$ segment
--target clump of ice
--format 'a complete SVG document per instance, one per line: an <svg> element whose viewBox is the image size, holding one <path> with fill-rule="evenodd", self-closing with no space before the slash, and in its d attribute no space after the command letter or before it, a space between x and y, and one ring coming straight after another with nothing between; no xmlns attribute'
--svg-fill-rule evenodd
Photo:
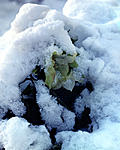
<svg viewBox="0 0 120 150"><path fill-rule="evenodd" d="M8 121L6 120L2 122L1 121L0 128L0 139L1 143L6 150L22 150L20 149L27 150L46 150L50 148L52 144L51 143L51 142L48 131L47 130L44 125L38 126L30 126L30 123L29 123L24 119L16 117L14 117L8 120Z"/></svg>

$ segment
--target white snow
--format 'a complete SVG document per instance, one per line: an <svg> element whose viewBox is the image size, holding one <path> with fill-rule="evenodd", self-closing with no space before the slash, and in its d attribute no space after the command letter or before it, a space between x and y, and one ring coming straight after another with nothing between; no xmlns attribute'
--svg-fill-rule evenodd
<svg viewBox="0 0 120 150"><path fill-rule="evenodd" d="M84 60L82 64L85 68L85 66L89 68L88 72L89 80L93 83L94 87L94 91L89 95L84 95L82 99L81 98L81 97L77 99L76 104L80 105L84 103L80 108L78 108L83 110L83 106L87 106L91 108L91 117L96 119L94 120L97 121L105 117L109 117L112 121L113 120L119 121L120 120L119 116L120 116L119 110L120 96L119 92L120 86L119 82L120 74L119 59L120 61L119 48L120 33L120 29L118 25L119 23L119 19L117 19L117 14L115 20L111 19L110 22L106 19L106 23L99 18L98 19L96 12L93 17L97 18L101 23L100 25L93 22L97 20L93 18L90 20L86 20L86 23L92 23L94 30L97 30L94 35L92 35L82 40L81 45L91 56L92 57L87 58L88 67L86 64L85 60ZM68 1L64 9L69 10L69 8L73 3L76 7L76 10L80 13L79 1L77 1L77 6L74 0L72 1ZM111 8L111 10L114 10L113 14L116 13L116 9L120 7L116 6L111 7L111 2L110 4L103 1L99 3L101 4L104 3L109 5L107 6ZM99 11L100 11L97 7L96 3L98 3L94 0L92 0L92 3L87 3L85 0L85 5L90 6L94 4L98 10ZM89 16L89 11L85 11L86 15ZM87 59L84 55L83 59ZM76 44L76 46L80 46L77 43ZM76 14L75 17L76 19Z"/></svg>
<svg viewBox="0 0 120 150"><path fill-rule="evenodd" d="M47 19L47 15L45 18L45 15L47 12L51 14L51 11L48 12L48 8L45 6L38 5L34 4L25 4L20 10L18 15L16 16L15 20L12 24L11 30L6 33L1 40L1 46L0 46L2 50L1 52L0 69L0 77L2 92L0 96L0 106L2 107L3 111L3 112L9 108L10 109L16 114L19 115L23 114L25 111L25 109L23 105L20 101L20 92L18 86L18 84L26 78L32 71L35 67L36 65L40 65L44 67L46 65L47 65L47 59L48 61L50 57L54 51L58 51L67 50L65 51L72 54L76 52L74 45L73 45L67 32L64 28L64 23L60 20L56 20L52 19L52 15L48 15L48 21ZM30 13L26 14L26 9L23 9L27 7L29 6L29 12ZM37 9L40 13L39 18L37 13L36 12L36 7L38 8ZM26 18L29 18L29 15L32 16L27 22L25 22ZM8 44L7 46L6 38L7 39L11 39ZM14 35L12 40L11 38L10 38L12 33ZM36 19L37 17L39 21L36 24ZM23 26L22 23L27 23ZM6 96L6 93L10 93L8 94ZM20 17L23 16L23 18ZM27 29L25 28L28 27ZM11 91L13 92L8 92Z"/></svg>
<svg viewBox="0 0 120 150"><path fill-rule="evenodd" d="M53 0L55 1L51 0L53 1L49 0L0 0L0 22L1 26L0 31L0 36L2 36L6 31L10 29L11 23L13 21L21 6L26 3L35 3L43 5L46 5L50 7L51 8L56 9L62 11L62 9L66 1L67 0ZM30 17L29 15L28 19ZM27 22L27 17L26 20Z"/></svg>
<svg viewBox="0 0 120 150"><path fill-rule="evenodd" d="M120 127L119 123L114 123L107 121L106 120L98 130L92 133L90 133L79 131L78 132L66 131L61 132L56 135L56 139L58 143L63 143L62 145L62 149L60 150L118 150L119 148L120 142L119 138L120 132ZM117 133L116 131L117 129Z"/></svg>
<svg viewBox="0 0 120 150"><path fill-rule="evenodd" d="M116 13L114 11L114 6L112 3L113 7L111 7L111 2L110 4L105 0L90 0L92 1L86 0L68 0L63 9L63 13L68 16L75 18L77 18L87 20L92 22L93 23L99 23L97 24L105 23L112 20L116 17Z"/></svg>
<svg viewBox="0 0 120 150"><path fill-rule="evenodd" d="M49 94L49 90L47 89L42 81L38 81L36 84L37 94L37 102L39 105L42 118L42 120L45 120L45 123L50 130L53 128L56 128L58 132L59 131L68 130L72 130L74 126L75 122L75 117L74 113L69 111L65 108L64 107L57 104L57 100L51 96Z"/></svg>
<svg viewBox="0 0 120 150"><path fill-rule="evenodd" d="M51 0L53 1L49 0L43 0L41 3L41 4L46 5L48 5L50 8L55 9L61 11L62 11L62 9L64 5L67 0Z"/></svg>
<svg viewBox="0 0 120 150"><path fill-rule="evenodd" d="M1 35L7 30L10 28L10 24L14 19L14 18L20 7L18 4L13 1L12 2L7 0L0 0L0 24L1 26L0 31L0 35Z"/></svg>
<svg viewBox="0 0 120 150"><path fill-rule="evenodd" d="M0 127L1 132L0 133L0 139L3 146L6 150L22 150L20 149L29 150L46 150L50 148L52 144L51 143L51 142L48 131L47 130L44 125L38 126L33 126L24 119L16 117L14 117L8 120L1 122Z"/></svg>
<svg viewBox="0 0 120 150"><path fill-rule="evenodd" d="M35 4L34 5L30 3L29 3L27 4L26 4L22 7L21 8L19 11L20 13L17 14L15 19L13 23L11 25L12 30L14 30L16 32L21 32L28 28L28 27L33 26L33 24L36 20L41 19L43 19L46 15L48 13L49 9L47 6L42 6ZM24 18L26 19L23 19Z"/></svg>
<svg viewBox="0 0 120 150"><path fill-rule="evenodd" d="M48 7L34 4L26 4L21 8L12 25L10 30L2 37L0 39L0 92L1 90L0 99L0 120L4 116L8 109L12 110L17 115L21 115L25 112L25 108L21 100L18 84L26 78L32 71L36 65L40 65L44 67L49 64L50 57L54 51L60 52L64 50L68 53L72 54L77 52L80 54L77 59L79 66L74 72L77 78L80 79L82 75L92 83L94 90L90 93L86 88L82 93L80 97L76 99L74 107L76 113L80 115L84 108L85 105L91 109L90 116L92 120L93 129L93 133L65 131L66 130L72 130L75 122L75 114L69 111L65 108L57 104L56 99L49 95L49 91L41 80L36 83L37 93L37 102L39 105L42 118L49 129L55 128L59 131L63 131L56 135L57 142L63 142L62 150L106 150L118 150L120 145L120 93L120 50L119 46L120 36L120 2L116 0L90 0L92 1L84 0L68 0L63 9L63 14L54 10L49 9ZM10 148L17 145L11 144L15 142L8 139L14 140L15 133L13 136L10 130L14 131L13 129L17 128L18 124L13 127L15 119L12 118L6 122L2 123L1 127L6 127L2 132L0 141L10 150ZM26 128L20 128L23 134L29 130L33 133L33 128L29 129L28 124L25 120L17 119L17 121L24 122L23 124L26 124ZM28 148L33 141L30 143L28 142L24 145ZM7 138L3 138L9 131L10 133ZM71 38L76 41L74 46L72 43ZM10 122L10 126L5 124ZM23 140L24 143L27 139Z"/></svg>

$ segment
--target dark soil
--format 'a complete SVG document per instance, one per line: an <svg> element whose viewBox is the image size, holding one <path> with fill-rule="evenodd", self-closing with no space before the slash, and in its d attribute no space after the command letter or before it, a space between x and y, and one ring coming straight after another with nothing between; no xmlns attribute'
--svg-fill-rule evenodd
<svg viewBox="0 0 120 150"><path fill-rule="evenodd" d="M51 89L50 91L50 95L55 96L53 97L57 97L57 99L58 103L67 108L68 110L73 111L74 111L74 102L76 98L80 96L80 93L84 90L85 86L80 84L76 83L75 87L73 88L72 92L64 88L56 89L58 90Z"/></svg>
<svg viewBox="0 0 120 150"><path fill-rule="evenodd" d="M21 99L24 104L26 107L26 112L23 116L23 118L27 119L26 120L34 125L39 125L44 124L44 121L42 121L40 111L39 111L40 109L36 101L36 89L33 81L31 80L33 79L29 79L29 78L24 81L26 82L20 83L20 85L19 85L22 92L22 96L21 94L22 99ZM25 86L25 90L24 88Z"/></svg>
<svg viewBox="0 0 120 150"><path fill-rule="evenodd" d="M90 112L90 108L86 107L85 107L83 112L82 112L81 116L77 116L76 114L75 122L74 131L82 130L83 131L92 132L92 125L90 128L90 124L92 123L90 116L89 117Z"/></svg>
<svg viewBox="0 0 120 150"><path fill-rule="evenodd" d="M90 93L94 90L92 85L91 82L87 81L89 82L85 82L87 83L83 85L78 83L77 81L74 88L72 91L67 90L63 88L61 88L57 90L55 90L51 89L50 91L50 95L51 95L57 98L58 103L60 104L69 110L75 113L74 110L74 103L76 99L77 98L79 97L82 91L86 88L88 89ZM89 117L90 112L90 108L86 108L86 106L84 110L81 115L82 116L78 116L76 113L75 122L74 131L82 130L83 131L92 132L92 126L90 129L89 127L92 122L90 116Z"/></svg>
<svg viewBox="0 0 120 150"><path fill-rule="evenodd" d="M9 119L16 116L15 115L11 110L8 110L8 111L4 117L1 119Z"/></svg>
<svg viewBox="0 0 120 150"><path fill-rule="evenodd" d="M56 141L55 136L57 132L56 133L56 128L53 128L50 132L48 129L49 132L52 144L54 145Z"/></svg>

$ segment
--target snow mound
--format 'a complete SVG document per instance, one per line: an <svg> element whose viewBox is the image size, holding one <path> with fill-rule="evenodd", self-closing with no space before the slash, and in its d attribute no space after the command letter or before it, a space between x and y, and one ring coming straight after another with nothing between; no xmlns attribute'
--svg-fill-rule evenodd
<svg viewBox="0 0 120 150"><path fill-rule="evenodd" d="M19 83L25 79L32 71L35 67L36 65L40 65L45 68L45 61L47 65L47 63L51 56L53 52L57 51L58 52L62 52L64 49L67 53L72 54L76 52L75 47L72 43L69 36L67 32L64 28L64 23L63 21L54 19L49 13L51 14L51 11L49 11L48 10L48 7L44 6L40 6L35 4L25 4L20 10L19 14L17 15L15 20L12 24L11 30L7 33L5 34L1 40L2 46L0 46L2 49L1 53L0 66L0 87L2 88L2 92L0 96L0 100L1 104L0 105L4 113L5 112L6 112L8 108L13 111L16 115L22 115L25 111L25 110L24 106L20 100L20 92L18 87ZM24 9L29 7L28 12L24 11ZM11 40L7 43L5 39L9 39ZM12 33L14 35L12 40L11 37L10 39ZM28 18L27 22L25 22L26 18ZM48 11L49 16L46 15ZM10 93L8 94L6 96L6 93ZM6 45L5 47L2 45ZM48 20L46 19L49 18Z"/></svg>
<svg viewBox="0 0 120 150"><path fill-rule="evenodd" d="M15 19L14 21L11 25L12 29L13 30L17 32L21 32L28 28L28 27L33 26L33 24L36 20L41 19L43 19L46 15L48 13L49 9L47 6L42 6L35 4L34 5L30 3L26 4L24 4L20 9L18 14L17 14Z"/></svg>
<svg viewBox="0 0 120 150"><path fill-rule="evenodd" d="M0 26L1 24L0 32L0 36L6 31L10 28L10 24L14 19L14 18L20 7L19 5L12 1L6 0L0 0Z"/></svg>
<svg viewBox="0 0 120 150"><path fill-rule="evenodd" d="M112 123L109 121L105 121L102 125L99 130L95 131L95 132L90 134L90 133L79 131L78 132L66 131L61 132L56 135L56 139L58 143L62 143L62 149L60 150L69 150L67 149L74 150L112 150L118 150L118 148L120 144L119 136L120 132L120 127L119 123ZM116 131L117 128L117 133Z"/></svg>
<svg viewBox="0 0 120 150"><path fill-rule="evenodd" d="M112 20L116 17L116 15L113 8L111 8L111 5L105 1L101 0L97 1L99 0L90 0L92 1L86 0L70 0L68 1L67 1L63 9L63 14L65 14L67 16L76 18L80 19L84 19L89 21L93 23L101 24L102 22L102 24Z"/></svg>
<svg viewBox="0 0 120 150"><path fill-rule="evenodd" d="M7 121L3 121L0 125L0 131L1 129L0 136L1 142L5 149L8 150L21 150L21 145L23 150L46 150L50 148L51 146L51 142L48 131L47 130L44 125L38 126L30 126L30 123L29 123L25 120L21 118L15 117L13 118L12 118Z"/></svg>

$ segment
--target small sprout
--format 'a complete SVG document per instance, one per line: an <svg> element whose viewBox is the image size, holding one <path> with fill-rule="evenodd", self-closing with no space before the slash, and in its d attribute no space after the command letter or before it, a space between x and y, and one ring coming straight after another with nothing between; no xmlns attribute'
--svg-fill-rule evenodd
<svg viewBox="0 0 120 150"><path fill-rule="evenodd" d="M73 75L72 72L73 69L78 67L78 65L76 61L75 62L76 56L77 55L74 55L66 54L65 50L62 54L57 54L57 52L55 52L52 54L51 61L52 64L49 66L45 74L46 78L45 83L50 89L52 88L57 89L63 86L64 87L69 90L72 90L73 88L74 82L75 84L75 79L72 78L75 78L71 75ZM64 84L67 80L71 81L71 87L65 86Z"/></svg>

